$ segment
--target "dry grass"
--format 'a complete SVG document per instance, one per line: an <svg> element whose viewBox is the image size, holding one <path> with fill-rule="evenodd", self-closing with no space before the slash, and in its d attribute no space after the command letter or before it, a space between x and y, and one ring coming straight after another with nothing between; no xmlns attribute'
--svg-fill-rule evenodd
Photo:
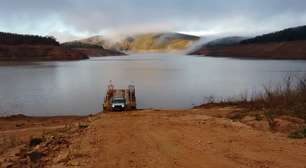
<svg viewBox="0 0 306 168"><path fill-rule="evenodd" d="M289 76L284 80L283 84L276 88L275 89L271 88L265 87L265 91L262 95L258 96L253 99L248 103L250 108L260 109L264 111L267 117L272 119L280 115L286 115L300 118L306 120L306 75L302 78Z"/></svg>
<svg viewBox="0 0 306 168"><path fill-rule="evenodd" d="M289 138L295 139L299 139L306 138L306 128L302 129L301 129L291 133L290 135L289 133Z"/></svg>
<svg viewBox="0 0 306 168"><path fill-rule="evenodd" d="M236 115L234 119L238 120L250 114L259 116L261 115L265 117L268 122L271 129L275 128L275 118L281 116L287 116L296 117L302 119L306 122L306 76L300 77L293 75L288 75L284 80L279 86L274 88L270 87L264 86L264 92L250 97L246 94L244 94L239 97L229 99L220 101L216 101L215 97L208 97L206 106L213 105L228 105L242 107L243 110Z"/></svg>

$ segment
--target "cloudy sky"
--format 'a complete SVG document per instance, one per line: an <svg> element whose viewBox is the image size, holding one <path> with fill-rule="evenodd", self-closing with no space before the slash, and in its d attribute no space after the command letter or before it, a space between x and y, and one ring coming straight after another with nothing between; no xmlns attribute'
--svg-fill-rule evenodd
<svg viewBox="0 0 306 168"><path fill-rule="evenodd" d="M61 41L75 39L98 34L109 35L117 35L123 33L149 32L156 31L174 31L194 34L197 35L254 35L277 30L288 27L302 25L306 24L306 0L149 0L45 0L1 0L0 11L0 31L32 34L49 35L54 35Z"/></svg>

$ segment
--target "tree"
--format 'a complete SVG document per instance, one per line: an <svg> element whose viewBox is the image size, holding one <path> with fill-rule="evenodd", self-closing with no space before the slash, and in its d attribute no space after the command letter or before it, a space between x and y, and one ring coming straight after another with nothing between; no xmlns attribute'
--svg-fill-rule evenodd
<svg viewBox="0 0 306 168"><path fill-rule="evenodd" d="M30 35L16 34L12 33L0 32L0 44L7 45L20 45L24 44L33 45L52 45L59 46L59 42L57 42L56 38L52 36L46 36L46 37L35 35Z"/></svg>

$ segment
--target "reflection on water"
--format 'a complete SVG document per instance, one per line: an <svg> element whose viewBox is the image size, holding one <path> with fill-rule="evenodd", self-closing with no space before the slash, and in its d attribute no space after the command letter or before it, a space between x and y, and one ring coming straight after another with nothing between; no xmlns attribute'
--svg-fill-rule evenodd
<svg viewBox="0 0 306 168"><path fill-rule="evenodd" d="M110 80L118 87L127 87L128 84L133 83L136 87L136 91L138 103L138 108L188 108L202 103L206 97L213 95L217 97L226 97L235 96L245 92L253 92L262 90L262 84L274 85L280 81L289 72L306 72L306 61L254 60L247 60L203 57L185 56L165 54L147 54L145 55L131 55L133 56L98 58L84 61L62 62L50 62L26 64L0 64L0 113L10 114L21 113L29 115L84 115L100 111L107 86Z"/></svg>

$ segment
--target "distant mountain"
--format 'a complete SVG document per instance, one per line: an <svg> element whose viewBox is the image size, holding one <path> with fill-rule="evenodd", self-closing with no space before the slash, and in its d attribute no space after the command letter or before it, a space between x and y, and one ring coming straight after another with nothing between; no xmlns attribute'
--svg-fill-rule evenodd
<svg viewBox="0 0 306 168"><path fill-rule="evenodd" d="M84 43L98 45L102 46L107 49L122 51L135 52L158 52L179 51L187 49L191 45L199 39L199 37L195 36L177 33L148 33L144 34L140 34L131 36L127 36L127 37L119 41L115 42L108 40L102 36L96 36L81 40L78 42Z"/></svg>
<svg viewBox="0 0 306 168"><path fill-rule="evenodd" d="M76 48L85 48L90 49L88 48L95 49L104 49L102 46L93 44L84 43L77 41L73 41L71 42L66 42L61 44L61 46L68 48L73 48L71 49Z"/></svg>
<svg viewBox="0 0 306 168"><path fill-rule="evenodd" d="M175 51L184 50L186 49L196 41L199 40L199 37L176 33L152 33L150 34L145 34L127 38L123 43L123 49L125 50L138 52L139 51Z"/></svg>
<svg viewBox="0 0 306 168"><path fill-rule="evenodd" d="M212 40L204 41L206 40L199 40L205 42L202 42L196 46L192 48L187 52L190 53L195 54L199 51L210 48L225 47L239 44L240 42L249 38L250 37L238 36L228 36L230 37L216 38Z"/></svg>
<svg viewBox="0 0 306 168"><path fill-rule="evenodd" d="M104 48L108 49L112 48L112 47L114 44L115 43L111 40L103 36L96 35L98 36L94 36L87 38L83 39L74 41L75 42L79 42L85 44L89 44L103 47Z"/></svg>
<svg viewBox="0 0 306 168"><path fill-rule="evenodd" d="M278 42L295 41L302 40L306 40L306 24L305 26L301 26L292 28L285 29L280 31L262 35L257 37L245 40L240 43L244 44L248 44L261 43Z"/></svg>
<svg viewBox="0 0 306 168"><path fill-rule="evenodd" d="M251 58L274 59L306 59L306 26L296 27L287 29L280 31L259 36L252 38L243 40L240 42L238 41L242 39L226 40L218 40L207 45L190 53L190 54L195 55L202 55L220 57L228 57Z"/></svg>
<svg viewBox="0 0 306 168"><path fill-rule="evenodd" d="M206 47L209 48L218 47L223 47L230 46L238 44L242 41L250 38L248 37L236 36L232 36L230 37L226 37L217 39L207 43L207 44L202 47Z"/></svg>
<svg viewBox="0 0 306 168"><path fill-rule="evenodd" d="M119 51L109 49L105 49L100 45L85 43L78 41L72 41L74 42L70 42L62 43L61 46L75 50L77 50L87 55L92 57L107 56L116 56L127 55L121 52L117 52Z"/></svg>

